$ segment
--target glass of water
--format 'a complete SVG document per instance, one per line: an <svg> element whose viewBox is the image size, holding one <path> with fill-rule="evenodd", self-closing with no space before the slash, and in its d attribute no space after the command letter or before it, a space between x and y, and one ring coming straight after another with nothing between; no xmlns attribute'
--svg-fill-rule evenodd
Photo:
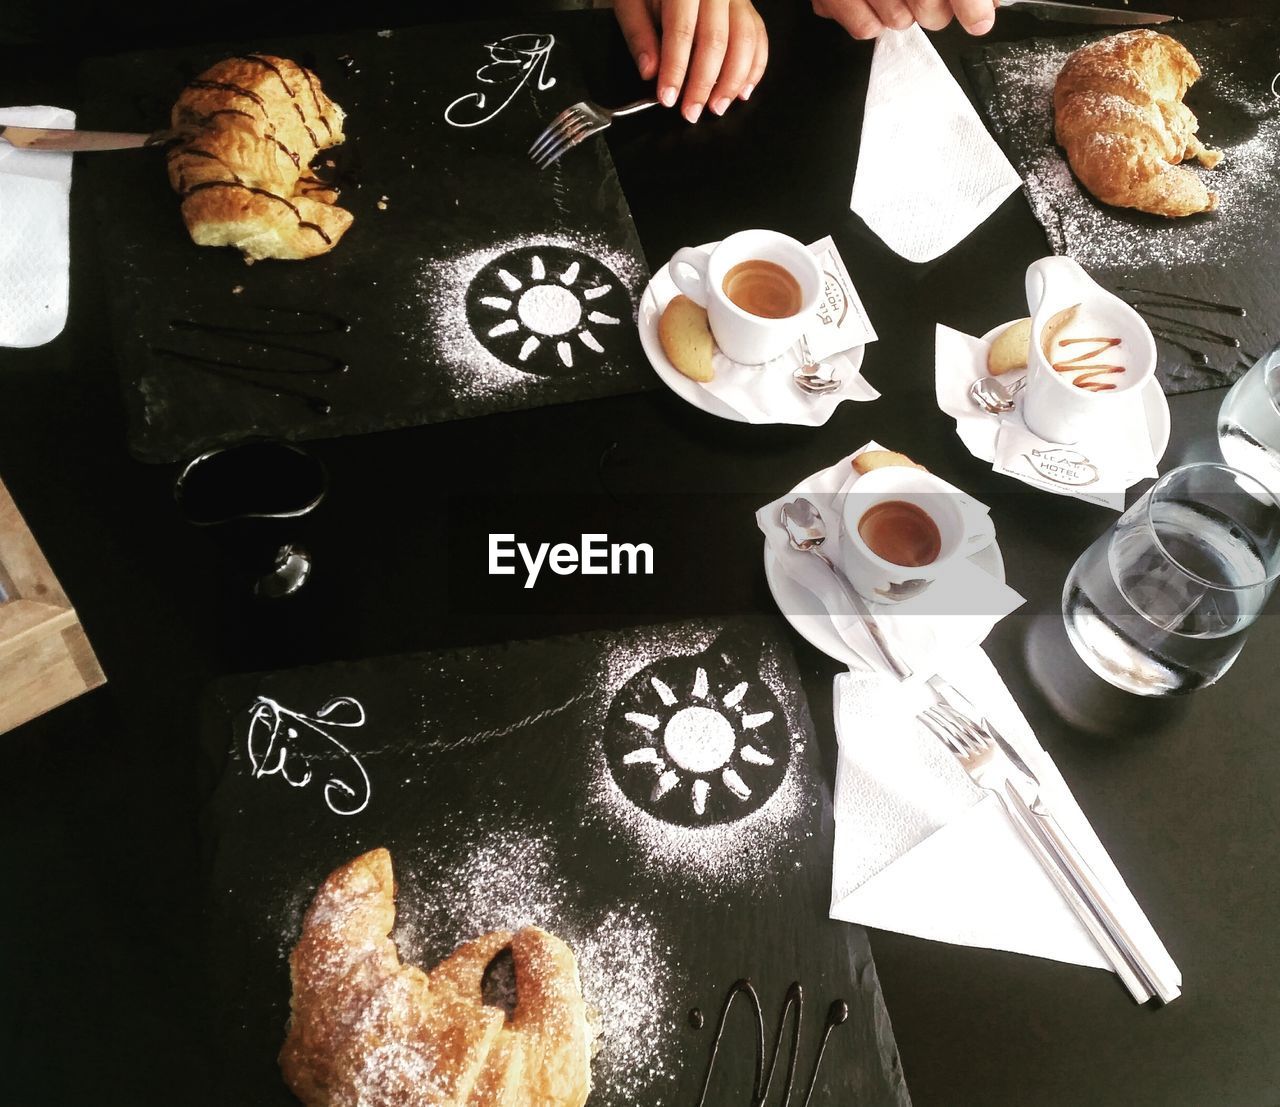
<svg viewBox="0 0 1280 1107"><path fill-rule="evenodd" d="M1280 347L1276 347L1251 368L1228 392L1219 410L1217 430L1221 452L1228 464L1253 476L1272 491L1280 494Z"/></svg>
<svg viewBox="0 0 1280 1107"><path fill-rule="evenodd" d="M1217 462L1184 466L1166 474L1083 553L1067 576L1062 599L1066 632L1083 661L1099 676L1123 690L1149 696L1183 694L1215 682L1228 670L1243 646L1247 629L1260 613L1280 575L1280 499L1250 475Z"/></svg>

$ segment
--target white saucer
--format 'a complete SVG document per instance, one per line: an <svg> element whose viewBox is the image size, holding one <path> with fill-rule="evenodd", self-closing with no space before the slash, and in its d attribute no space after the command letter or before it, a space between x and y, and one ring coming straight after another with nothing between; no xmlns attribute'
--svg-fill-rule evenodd
<svg viewBox="0 0 1280 1107"><path fill-rule="evenodd" d="M708 413L727 420L743 423L749 422L745 416L705 389L702 385L679 372L664 354L658 334L658 325L663 309L678 291L671 277L669 262L653 275L642 296L637 319L641 343L647 357L658 376L673 392L692 405ZM860 379L858 373L865 355L865 347L859 346L839 355L841 367L844 371L842 387L826 395L836 399ZM718 241L704 244L699 248L710 251L719 245ZM851 399L864 399L868 397L850 390L847 394Z"/></svg>
<svg viewBox="0 0 1280 1107"><path fill-rule="evenodd" d="M868 665L840 636L827 610L817 596L784 571L767 539L764 543L764 568L769 589L783 617L802 637L821 652L853 669L866 670ZM1002 583L1006 581L1005 563L997 540L970 556L969 562ZM871 608L879 620L889 621L893 620L892 607L872 603ZM791 490L789 497L804 493L808 483L803 482Z"/></svg>
<svg viewBox="0 0 1280 1107"><path fill-rule="evenodd" d="M1139 393L1147 423L1154 461L1158 463L1167 449L1171 434L1171 422L1168 401L1158 380L1154 376L1148 380ZM980 341L989 345L1003 331L1018 320L1011 320L993 328L981 337ZM981 461L993 462L995 457L980 457ZM1014 380L1020 373L1016 372L1010 376Z"/></svg>

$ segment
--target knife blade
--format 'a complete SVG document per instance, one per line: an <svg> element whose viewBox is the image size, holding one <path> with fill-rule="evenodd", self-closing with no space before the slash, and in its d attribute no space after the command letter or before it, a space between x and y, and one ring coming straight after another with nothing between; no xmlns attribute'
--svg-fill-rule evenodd
<svg viewBox="0 0 1280 1107"><path fill-rule="evenodd" d="M177 137L173 130L165 130L149 133L112 132L69 129L35 128L0 124L0 139L19 149L51 151L91 151L129 149L158 145Z"/></svg>
<svg viewBox="0 0 1280 1107"><path fill-rule="evenodd" d="M1172 15L1107 8L1097 8L1078 4L1062 3L1055 0L999 0L999 7L1024 10L1037 19L1107 26L1157 24L1174 21L1178 18Z"/></svg>

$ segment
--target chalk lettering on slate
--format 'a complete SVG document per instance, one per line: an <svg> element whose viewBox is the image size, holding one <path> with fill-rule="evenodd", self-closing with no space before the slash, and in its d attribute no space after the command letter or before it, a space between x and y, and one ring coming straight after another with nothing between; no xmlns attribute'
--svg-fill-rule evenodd
<svg viewBox="0 0 1280 1107"><path fill-rule="evenodd" d="M554 35L526 33L511 35L485 46L491 59L475 72L476 80L484 85L510 87L506 99L490 110L488 92L483 89L464 94L449 104L444 113L445 120L454 127L465 128L483 125L497 117L525 86L536 71L537 75L536 89L547 90L555 85L556 79L547 75L548 60L555 43Z"/></svg>
<svg viewBox="0 0 1280 1107"><path fill-rule="evenodd" d="M352 697L338 697L328 701L313 717L291 710L269 697L259 695L250 711L250 720L246 744L253 779L278 775L293 787L307 787L313 779L312 761L338 759L342 764L323 786L324 802L334 814L345 816L359 814L368 804L371 792L369 777L357 756L329 730L336 727L357 728L365 725L366 715L363 706Z"/></svg>

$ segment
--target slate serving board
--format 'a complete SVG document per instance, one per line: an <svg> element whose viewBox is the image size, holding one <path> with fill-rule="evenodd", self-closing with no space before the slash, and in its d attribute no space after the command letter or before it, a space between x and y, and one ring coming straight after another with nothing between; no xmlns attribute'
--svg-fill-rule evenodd
<svg viewBox="0 0 1280 1107"><path fill-rule="evenodd" d="M218 782L204 814L210 878L210 984L224 1077L223 1102L290 1103L275 1062L288 1015L288 957L314 889L331 869L375 845L390 848L398 884L397 941L403 958L429 967L475 933L536 921L569 941L578 956L586 996L603 1012L604 1046L593 1064L593 1105L697 1104L711 1043L723 999L737 979L749 977L761 998L767 1042L772 1043L787 987L798 980L805 994L794 1103L802 1102L831 1002L845 1000L850 1017L832 1030L813 1096L813 1106L910 1102L864 930L828 919L833 822L829 793L817 768L812 726L796 670L775 621L752 617L724 623L692 622L232 678L213 686L204 713L204 739ZM755 1025L746 1002L732 1007L706 1103L748 1104L755 1072ZM778 1097L788 1061L789 1025L769 1102ZM664 766L627 754L655 748ZM696 780L707 781L701 814L695 811ZM670 769L678 774L664 792L657 784ZM706 1025L693 1027L691 1010L701 1010ZM284 774L271 771L286 749Z"/></svg>
<svg viewBox="0 0 1280 1107"><path fill-rule="evenodd" d="M1149 309L1177 321L1155 320L1153 329L1166 327L1175 341L1209 355L1206 366L1192 352L1166 340L1160 341L1158 375L1167 394L1230 384L1276 342L1280 327L1280 303L1273 293L1280 279L1280 208L1276 204L1275 167L1280 158L1280 103L1273 88L1280 66L1280 19L1253 18L1162 25L1160 31L1180 40L1196 57L1204 74L1185 97L1200 122L1200 138L1226 152L1223 162L1213 171L1197 170L1219 195L1219 211L1175 220L1102 205L1078 185L1053 137L1052 85L1069 52L1103 34L1027 40L966 51L964 65L993 133L1023 177L1026 194L1054 252L1072 256L1103 284L1160 290L1247 309L1243 318L1173 299ZM1241 344L1238 348L1198 332L1213 331ZM1153 300L1149 295L1123 292L1129 300Z"/></svg>
<svg viewBox="0 0 1280 1107"><path fill-rule="evenodd" d="M290 57L313 69L347 116L345 145L323 153L355 223L330 254L304 261L244 263L237 250L196 247L188 238L158 150L86 158L82 168L96 207L113 312L116 350L130 412L131 450L144 461L172 461L251 436L300 439L346 435L633 391L653 385L631 321L647 275L640 245L605 142L589 142L541 174L524 155L534 137L562 109L588 95L567 45L533 24L456 25L138 53L97 61L86 66L84 127L149 130L166 125L171 105L186 82L220 58L255 50ZM533 332L520 315L520 296L537 284L550 286L555 327L568 323L576 300L580 321L564 333ZM503 268L522 283L518 295L503 285ZM539 348L521 361L522 346L533 336ZM487 333L509 319L516 324L494 339ZM506 310L479 301L509 300Z"/></svg>

